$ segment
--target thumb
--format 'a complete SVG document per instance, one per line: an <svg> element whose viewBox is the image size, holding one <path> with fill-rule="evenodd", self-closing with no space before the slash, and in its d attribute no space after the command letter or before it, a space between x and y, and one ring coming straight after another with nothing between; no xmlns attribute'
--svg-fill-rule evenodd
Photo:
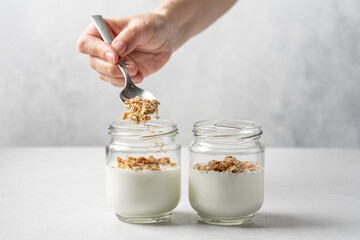
<svg viewBox="0 0 360 240"><path fill-rule="evenodd" d="M124 56L128 54L133 51L136 47L145 42L148 36L147 31L138 27L132 27L128 26L120 32L117 37L113 40L112 45L118 53L120 56Z"/></svg>

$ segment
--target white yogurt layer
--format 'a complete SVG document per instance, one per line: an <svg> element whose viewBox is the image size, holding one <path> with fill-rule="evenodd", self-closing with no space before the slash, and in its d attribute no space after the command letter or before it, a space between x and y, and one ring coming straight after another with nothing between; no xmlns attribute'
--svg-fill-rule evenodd
<svg viewBox="0 0 360 240"><path fill-rule="evenodd" d="M206 217L225 218L236 218L252 214L259 210L263 202L264 196L264 170L259 170L252 172L240 173L205 171L191 168L189 172L189 197L190 203L194 210L196 210L200 216Z"/></svg>
<svg viewBox="0 0 360 240"><path fill-rule="evenodd" d="M169 212L175 208L179 202L180 198L180 175L181 177L180 167L167 167L166 170L155 171L145 170L136 171L116 168L106 166L106 196L107 202L111 208L113 208L117 214L127 217L146 217L163 214Z"/></svg>

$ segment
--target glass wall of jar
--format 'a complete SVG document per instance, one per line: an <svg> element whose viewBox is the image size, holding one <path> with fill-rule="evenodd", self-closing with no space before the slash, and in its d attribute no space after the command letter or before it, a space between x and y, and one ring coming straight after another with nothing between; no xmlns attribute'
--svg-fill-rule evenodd
<svg viewBox="0 0 360 240"><path fill-rule="evenodd" d="M258 211L262 205L264 196L264 147L260 141L262 130L260 124L255 122L239 120L206 120L195 122L193 130L195 138L190 147L189 190L189 198L191 206L198 214L200 220L206 223L220 225L234 225L252 222L254 213Z"/></svg>
<svg viewBox="0 0 360 240"><path fill-rule="evenodd" d="M122 221L134 223L150 223L166 221L171 218L171 211L178 205L180 198L180 181L181 173L180 169L181 165L180 150L181 146L174 140L178 132L176 123L168 120L151 120L143 124L137 125L129 121L117 121L110 123L109 132L111 139L106 148L106 197L108 205L114 210L117 217Z"/></svg>

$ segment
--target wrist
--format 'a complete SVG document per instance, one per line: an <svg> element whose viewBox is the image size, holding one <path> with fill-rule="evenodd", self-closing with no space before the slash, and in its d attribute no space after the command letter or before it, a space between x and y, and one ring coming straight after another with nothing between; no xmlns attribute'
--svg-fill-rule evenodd
<svg viewBox="0 0 360 240"><path fill-rule="evenodd" d="M172 51L173 52L179 47L177 42L177 38L179 29L179 23L169 9L165 6L163 6L159 5L156 9L153 10L153 13L163 19L166 25L167 39L169 44Z"/></svg>

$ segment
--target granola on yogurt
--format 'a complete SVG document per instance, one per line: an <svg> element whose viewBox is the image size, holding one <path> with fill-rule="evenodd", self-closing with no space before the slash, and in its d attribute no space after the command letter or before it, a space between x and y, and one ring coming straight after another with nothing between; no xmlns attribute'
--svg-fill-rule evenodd
<svg viewBox="0 0 360 240"><path fill-rule="evenodd" d="M250 161L240 161L235 158L236 157L230 156L226 156L224 160L220 161L212 160L207 163L204 164L196 163L193 168L202 171L208 171L223 172L240 173L249 172L253 172L261 169L260 165L256 163L254 163Z"/></svg>
<svg viewBox="0 0 360 240"><path fill-rule="evenodd" d="M116 168L132 170L145 170L158 171L162 169L164 168L162 167L173 167L177 166L177 164L171 161L169 157L164 157L156 158L152 155L148 157L135 157L127 156L126 160L121 158L122 157L117 157L117 163L111 168Z"/></svg>

